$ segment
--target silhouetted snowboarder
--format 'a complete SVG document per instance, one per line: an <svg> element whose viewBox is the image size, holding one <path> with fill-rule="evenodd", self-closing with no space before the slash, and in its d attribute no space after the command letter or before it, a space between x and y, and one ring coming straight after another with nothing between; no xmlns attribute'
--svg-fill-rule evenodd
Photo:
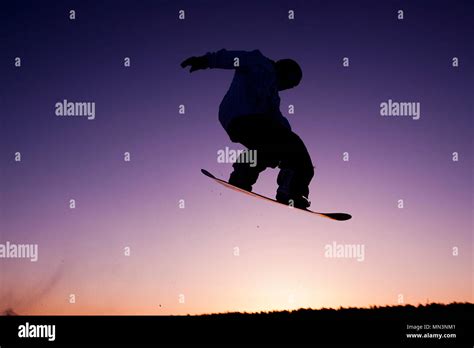
<svg viewBox="0 0 474 348"><path fill-rule="evenodd" d="M181 64L183 68L190 66L190 72L210 68L234 69L235 73L230 87L222 101L219 108L219 120L230 137L231 141L241 143L250 150L257 150L257 165L253 167L248 163L237 162L233 164L234 171L230 175L229 183L248 191L252 191L252 186L257 181L259 173L270 167L275 169L278 165L280 169L277 181L278 185L276 200L289 205L291 199L294 206L300 208L307 208L310 204L307 198L309 194L309 184L314 174L314 168L309 154L303 142L298 135L293 132L288 121L280 112L280 100L278 92L297 86L301 80L302 74L301 68L294 60L286 59L274 61L266 57L258 50L250 51L228 51L223 49L213 53L208 53L203 56L186 58Z"/></svg>

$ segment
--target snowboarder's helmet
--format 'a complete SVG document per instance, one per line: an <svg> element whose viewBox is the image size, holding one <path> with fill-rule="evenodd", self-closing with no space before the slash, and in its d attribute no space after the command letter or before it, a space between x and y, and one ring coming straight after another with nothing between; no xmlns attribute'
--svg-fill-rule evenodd
<svg viewBox="0 0 474 348"><path fill-rule="evenodd" d="M302 78L302 71L298 63L291 59L281 59L276 62L276 69L279 82L282 88L280 89L285 89L292 88L298 85Z"/></svg>

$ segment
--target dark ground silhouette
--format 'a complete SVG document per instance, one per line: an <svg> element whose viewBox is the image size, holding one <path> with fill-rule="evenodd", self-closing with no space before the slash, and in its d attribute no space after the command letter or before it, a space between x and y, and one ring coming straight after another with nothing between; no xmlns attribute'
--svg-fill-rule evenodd
<svg viewBox="0 0 474 348"><path fill-rule="evenodd" d="M227 313L202 315L150 316L30 316L13 315L12 309L3 313L9 316L0 316L0 329L7 333L3 337L5 344L30 343L36 347L37 342L33 340L26 342L18 337L18 326L28 322L55 324L58 332L57 343L131 344L157 342L177 344L216 344L221 345L230 342L240 344L285 344L291 348L301 343L356 344L386 344L397 345L402 344L430 346L440 345L455 346L472 344L473 334L474 303L452 303L447 305L434 303L415 306L410 305L361 308L315 309L300 309L292 311L279 311L252 313ZM432 337L446 333L456 335L453 337ZM86 328L87 334L78 334L78 328ZM413 337L412 334L431 335L430 337ZM419 330L412 327L418 326Z"/></svg>
<svg viewBox="0 0 474 348"><path fill-rule="evenodd" d="M309 309L302 308L290 311L277 311L249 313L243 312L232 312L200 315L203 317L244 317L279 318L306 318L326 320L327 319L346 319L355 320L367 318L400 319L415 316L429 317L440 316L473 317L474 313L474 303L460 303L454 302L449 304L442 304L434 303L416 306L410 305L388 306L372 306L368 308L359 308L351 307L347 308L341 307L337 309L330 308L314 309Z"/></svg>

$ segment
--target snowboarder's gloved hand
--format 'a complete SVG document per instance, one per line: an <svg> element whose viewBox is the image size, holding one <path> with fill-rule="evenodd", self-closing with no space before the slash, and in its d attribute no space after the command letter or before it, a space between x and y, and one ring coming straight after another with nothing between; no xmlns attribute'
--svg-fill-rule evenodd
<svg viewBox="0 0 474 348"><path fill-rule="evenodd" d="M197 71L195 70L205 69L209 68L209 62L208 58L206 55L198 57L193 56L186 59L181 63L181 68L186 68L187 66L191 66L190 72Z"/></svg>

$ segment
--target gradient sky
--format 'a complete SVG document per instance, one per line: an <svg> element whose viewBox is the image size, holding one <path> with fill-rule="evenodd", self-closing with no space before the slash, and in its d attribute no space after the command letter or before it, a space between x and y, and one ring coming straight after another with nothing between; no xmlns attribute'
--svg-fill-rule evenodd
<svg viewBox="0 0 474 348"><path fill-rule="evenodd" d="M30 1L3 1L1 5L1 121L0 242L39 244L39 261L0 259L0 310L10 307L22 314L175 314L397 304L399 293L407 303L473 301L472 262L472 194L473 138L472 1L421 1L409 1L209 1ZM190 74L178 65L184 58L222 49L257 50L274 59L291 57L299 62L305 75L299 88L281 93L281 110L307 145L317 171L310 187L311 208L317 211L350 212L354 218L347 222L334 222L227 190L200 174L201 167L227 180L232 165L217 163L217 151L228 146L236 150L243 146L231 143L217 119L218 106L231 81L233 71L207 70ZM380 117L379 104L388 99L421 102L421 119ZM63 100L96 102L96 119L55 117L54 104ZM324 246L333 242L365 244L365 261L324 258ZM277 170L263 173L254 191L271 196L275 195ZM288 21L287 10L295 9L296 20ZM75 211L67 207L71 197L78 201ZM68 20L68 10L76 9L76 21ZM178 20L178 9L186 9L186 20ZM405 20L397 21L397 9L405 10ZM350 68L342 68L342 57L350 57ZM459 57L460 67L452 68L451 57ZM123 152L130 151L132 162L123 162ZM22 68L14 68L14 57L22 58ZM131 68L123 67L123 57L131 57ZM177 114L180 103L186 105L186 115ZM22 163L13 162L16 151L22 153ZM131 257L123 256L123 247L131 246ZM70 293L77 295L75 305L67 302ZM295 115L288 115L288 104L295 105ZM460 161L452 162L452 152L459 152ZM404 199L405 209L397 209L397 200ZM341 160L344 151L349 152L350 162ZM452 247L459 246L459 256L452 256ZM178 303L178 294L184 294L186 303ZM185 209L179 209L178 200L185 199ZM232 254L237 245L241 256Z"/></svg>

